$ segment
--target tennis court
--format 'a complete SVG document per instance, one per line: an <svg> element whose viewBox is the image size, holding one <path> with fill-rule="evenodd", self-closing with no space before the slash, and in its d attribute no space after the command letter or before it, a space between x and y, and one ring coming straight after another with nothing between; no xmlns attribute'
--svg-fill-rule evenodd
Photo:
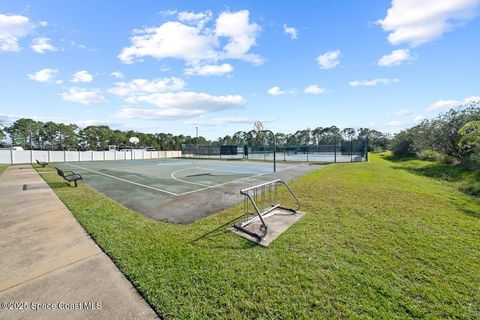
<svg viewBox="0 0 480 320"><path fill-rule="evenodd" d="M67 162L51 164L61 169L73 171L82 175L83 183L116 200L133 210L156 219L177 223L191 223L201 218L227 208L238 203L242 200L239 191L244 188L275 179L282 179L286 181L303 175L320 167L312 165L284 163L277 163L277 172L273 173L273 164L255 161L237 160L162 159L145 159L143 160Z"/></svg>

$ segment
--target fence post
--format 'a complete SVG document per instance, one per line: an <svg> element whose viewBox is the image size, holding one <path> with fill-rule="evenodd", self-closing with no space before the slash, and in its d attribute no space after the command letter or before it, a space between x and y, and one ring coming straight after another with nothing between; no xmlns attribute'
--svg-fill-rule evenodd
<svg viewBox="0 0 480 320"><path fill-rule="evenodd" d="M94 152L92 149L91 154L91 160L94 161Z"/></svg>
<svg viewBox="0 0 480 320"><path fill-rule="evenodd" d="M30 149L30 163L33 163L33 149Z"/></svg>
<svg viewBox="0 0 480 320"><path fill-rule="evenodd" d="M51 152L52 151L48 150L48 161L50 164L51 160Z"/></svg>
<svg viewBox="0 0 480 320"><path fill-rule="evenodd" d="M337 160L337 144L336 137L334 137L334 161L336 164Z"/></svg>
<svg viewBox="0 0 480 320"><path fill-rule="evenodd" d="M368 159L368 150L369 152L368 148L369 150L368 141L368 137L367 135L365 142L365 158L366 162L370 161Z"/></svg>
<svg viewBox="0 0 480 320"><path fill-rule="evenodd" d="M351 162L353 162L353 153L352 155L353 151L353 141L351 136L350 150Z"/></svg>
<svg viewBox="0 0 480 320"><path fill-rule="evenodd" d="M106 160L105 151L104 149L103 154L103 160L105 161Z"/></svg>
<svg viewBox="0 0 480 320"><path fill-rule="evenodd" d="M11 163L13 166L14 162L14 155L13 151L15 150L11 149L10 148L10 153Z"/></svg>

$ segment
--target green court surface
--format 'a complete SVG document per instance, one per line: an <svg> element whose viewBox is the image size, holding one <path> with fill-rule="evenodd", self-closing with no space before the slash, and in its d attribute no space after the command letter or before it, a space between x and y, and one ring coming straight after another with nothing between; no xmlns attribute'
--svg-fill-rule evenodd
<svg viewBox="0 0 480 320"><path fill-rule="evenodd" d="M148 159L146 160L101 161L56 163L51 164L63 170L73 171L83 176L83 183L116 200L128 207L150 217L176 223L191 223L205 216L220 211L238 203L242 200L239 191L244 188L275 179L290 180L320 167L314 165L277 163L277 172L273 173L273 163L264 163L256 161L236 160L159 159Z"/></svg>

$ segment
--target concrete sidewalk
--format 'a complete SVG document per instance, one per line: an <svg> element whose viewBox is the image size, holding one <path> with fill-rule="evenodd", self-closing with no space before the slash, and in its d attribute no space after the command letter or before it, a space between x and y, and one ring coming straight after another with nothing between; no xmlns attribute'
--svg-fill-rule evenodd
<svg viewBox="0 0 480 320"><path fill-rule="evenodd" d="M158 319L155 313L108 257L99 248L79 224L68 209L30 165L9 166L0 177L0 319Z"/></svg>

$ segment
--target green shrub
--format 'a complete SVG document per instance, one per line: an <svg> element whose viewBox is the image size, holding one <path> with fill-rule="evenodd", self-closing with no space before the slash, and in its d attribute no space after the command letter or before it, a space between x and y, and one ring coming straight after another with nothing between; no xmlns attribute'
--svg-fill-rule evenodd
<svg viewBox="0 0 480 320"><path fill-rule="evenodd" d="M480 183L478 182L468 182L470 183L465 183L460 186L459 189L466 194L473 196L480 197Z"/></svg>
<svg viewBox="0 0 480 320"><path fill-rule="evenodd" d="M422 160L439 162L441 163L450 164L458 162L456 159L450 156L446 155L434 150L421 150L421 151L417 153L417 157Z"/></svg>
<svg viewBox="0 0 480 320"><path fill-rule="evenodd" d="M415 156L417 153L417 149L415 145L414 135L411 130L406 130L400 132L394 136L392 140L390 145L393 156L400 156L402 157L407 156Z"/></svg>

